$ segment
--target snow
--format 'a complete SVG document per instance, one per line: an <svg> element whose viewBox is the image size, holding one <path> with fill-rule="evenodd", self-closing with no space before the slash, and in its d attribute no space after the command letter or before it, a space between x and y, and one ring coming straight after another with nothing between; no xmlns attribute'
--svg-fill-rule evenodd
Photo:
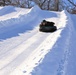
<svg viewBox="0 0 76 75"><path fill-rule="evenodd" d="M76 55L75 50L76 50L75 46L76 42L75 37L76 39L76 33L75 35L76 30L75 21L76 17L75 17L76 15L72 15L68 13L68 12L64 10L61 12L57 12L41 10L38 6L34 6L33 8L29 9L18 8L16 7L10 6L6 6L4 7L0 7L0 75L75 75L76 73L76 62L75 64L76 58L75 60ZM39 26L40 22L44 19L48 20L46 21L51 21L55 22L55 26L57 26L57 31L52 33L49 33L39 32Z"/></svg>

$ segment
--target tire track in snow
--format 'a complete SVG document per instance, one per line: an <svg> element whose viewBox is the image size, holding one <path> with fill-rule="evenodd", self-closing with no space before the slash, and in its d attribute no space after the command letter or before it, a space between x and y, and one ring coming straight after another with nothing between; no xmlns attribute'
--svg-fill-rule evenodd
<svg viewBox="0 0 76 75"><path fill-rule="evenodd" d="M5 75L6 72L4 73L4 71L6 69L8 70L7 73L10 74L8 73L11 70L11 67L13 71L19 65L22 63L27 56L30 54L29 52L32 52L32 50L34 50L38 45L40 45L41 42L38 43L38 40L40 40L43 41L46 38L45 36L47 35L48 37L49 33L47 34L45 33L45 34L39 32L36 35L33 36L29 39L27 41L26 40L24 44L22 44L20 46L18 46L19 47L18 49L16 48L16 51L18 51L18 53L16 53L14 55L12 55L10 57L8 56L7 59L5 59L5 62L3 61L5 65L3 65L4 67L3 67L0 69L0 72L1 72L5 74L2 74L2 75ZM24 47L23 50L21 50L21 52L19 53L19 50L21 46L22 45L22 47ZM32 46L36 46L35 48L31 48ZM24 47L27 44L27 47ZM18 62L19 61L21 60L21 62ZM32 41L34 39L34 41ZM7 62L6 64L5 62ZM25 58L22 57L25 57ZM27 43L27 42L29 42ZM31 49L33 49L31 50ZM27 54L29 54L27 55ZM44 38L45 37L45 38ZM43 38L44 38L44 39ZM15 50L15 49L14 49ZM14 57L14 58L13 57ZM22 58L23 58L23 59ZM3 59L4 60L4 59ZM18 63L17 63L18 62ZM17 64L16 63L17 63ZM14 68L13 68L14 67ZM10 69L9 69L10 68Z"/></svg>
<svg viewBox="0 0 76 75"><path fill-rule="evenodd" d="M70 42L72 35L72 27L73 29L72 24L73 26L72 21L68 13L67 12L68 18L68 19L67 23L68 21L67 25L68 29L67 27L68 30L66 34L67 34L66 40L64 41L66 41L64 45L65 45L64 50L64 54L62 59L59 65L59 67L57 71L58 71L57 75L66 75L67 66L70 53L69 46L70 48Z"/></svg>
<svg viewBox="0 0 76 75"><path fill-rule="evenodd" d="M64 49L65 49L64 52L63 58L62 58L60 63L59 66L58 70L56 71L58 71L57 74L58 75L67 75L65 74L66 72L68 62L68 58L70 54L69 48L70 44L69 40L70 42L70 36L68 34L69 38L68 36L65 41L66 41Z"/></svg>
<svg viewBox="0 0 76 75"><path fill-rule="evenodd" d="M52 33L51 35L47 34L48 35L47 38L45 37L45 40L43 42L42 41L40 42L41 44L36 46L38 46L37 49L35 49L35 51L33 55L35 54L35 56L33 56L33 58L29 61L32 62L33 60L35 60L33 64L35 64L33 66L35 65L36 66L36 63L38 63L41 59L43 59L44 55L50 50L50 43L52 41L52 44L51 47L54 45L55 41L57 40L55 38L56 38L60 36L58 35L57 37L53 38L54 37L54 35L56 36L56 34ZM16 63L17 61L16 59L18 59L19 60L20 59L21 60L21 57L24 57L22 55L25 55L25 52L20 53L19 57L17 56L17 58L16 58L15 60L13 59L14 60L7 64L6 66L1 69L1 74L4 75L7 73L9 75L15 68L19 67L17 65L20 65L20 64ZM28 59L24 61L27 61L26 63L27 65L25 65L25 68L27 66L27 69L30 69L31 66L30 66L30 64L27 63L28 62ZM36 43L30 45L29 48L31 46L31 47L34 46L38 41L36 41ZM39 59L37 59L38 57L36 57L37 54L38 53ZM53 40L53 41L49 39L52 39L52 38L56 40ZM47 45L49 45L49 50ZM29 57L29 60L32 55ZM19 71L23 73L22 71ZM29 71L27 70L28 72L27 73L29 72ZM44 36L42 36L44 38ZM40 35L37 35L40 36ZM45 35L46 36L46 34ZM21 64L23 64L21 63ZM32 68L31 69L32 70ZM30 72L32 72L30 71ZM37 38L38 39L38 38ZM41 42L42 42L42 43ZM31 48L32 49L32 48ZM20 58L19 58L20 57ZM28 65L28 66L27 66ZM29 67L30 66L30 67Z"/></svg>
<svg viewBox="0 0 76 75"><path fill-rule="evenodd" d="M1 63L3 63L4 62L6 64L5 62L7 61L7 62L10 62L10 61L8 61L10 58L11 60L14 59L18 54L22 53L26 49L35 42L37 41L37 38L39 38L41 35L39 35L39 33L34 34L33 36L30 36L28 39L24 40L23 42L16 46L16 47L12 48L12 50L9 49L8 51L5 52L5 53L3 53L4 55L0 56L1 59L3 60L0 60L0 68L2 66ZM11 56L9 57L9 54L11 54ZM1 61L4 60L4 61ZM17 52L19 52L17 53ZM15 57L14 57L15 56ZM14 58L13 57L14 57ZM3 58L3 59L2 59ZM7 59L6 59L7 58Z"/></svg>
<svg viewBox="0 0 76 75"><path fill-rule="evenodd" d="M13 74L18 75L30 75L30 71L31 73L34 68L35 67L40 63L41 63L44 57L50 50L53 46L57 40L57 37L58 39L59 35L57 36L56 34L58 33L54 32L56 33L53 33L46 38L45 41L42 42L31 54L25 61L26 62L24 62L18 67L17 67L14 71L13 73L12 71L10 75L15 75Z"/></svg>
<svg viewBox="0 0 76 75"><path fill-rule="evenodd" d="M46 48L44 47L48 45L48 42L50 42L50 40L49 41L47 40L47 43L45 42L45 40L42 42L42 44L38 45L38 48L34 50L36 50L40 49L37 53L35 52L36 53L35 56L33 57L33 59L31 58L31 56L29 57L29 60L30 58L32 59L31 63L33 60L36 60L38 58L36 57L37 53L39 54L39 56L42 56L39 58L39 60L34 63L36 64L36 62L40 61L41 59L40 58L42 58L46 52L44 52ZM15 63L14 58L13 61L12 61L2 68L1 68L2 71L0 71L2 74L1 75L3 75L4 74L5 75L5 74L8 74L9 75L10 72L12 72L16 68L16 66L14 66L14 68L13 68L13 65L17 65L18 63ZM33 40L33 43L31 43L30 45L28 43L29 47L26 48L26 49L33 45L34 46L34 44L33 43L35 43L36 44L38 41L36 41L39 38L37 37L37 39ZM49 38L49 39L51 39L52 36L50 35L50 36L49 35L47 39ZM19 50L21 47L24 47L25 45L22 45L20 47L18 47ZM23 53L24 50L21 53L17 54L18 55L21 54L21 57ZM28 67L27 68L29 68L30 65L28 64L28 62L27 62ZM7 59L6 60L10 60L11 58L10 57ZM40 53L41 51L43 51L42 53ZM43 49L39 48L42 47ZM54 40L52 44L54 43ZM18 57L18 56L15 56L15 57ZM44 53L43 55L41 54ZM24 42L23 44L25 44ZM44 43L46 44L44 45ZM20 58L18 58L19 60ZM40 38L40 35L39 35ZM36 41L36 43L35 42ZM42 36L43 37L43 36ZM46 37L45 37L46 38ZM28 42L29 42L29 41ZM43 44L43 45L42 45ZM45 48L45 49L44 49ZM44 49L44 50L43 49ZM39 53L38 52L39 52ZM22 54L21 54L22 53ZM7 62L7 61L6 61ZM19 61L18 61L19 62ZM11 69L11 70L10 70Z"/></svg>
<svg viewBox="0 0 76 75"><path fill-rule="evenodd" d="M3 49L3 47L2 48L0 47L1 51L0 51L0 60L3 56L5 56L5 54L8 54L9 53L9 51L13 51L13 49L14 49L23 43L24 41L26 41L35 35L37 35L38 31L35 29L36 30L30 31L30 33L28 32L22 35L22 36L20 35L20 37L25 37L23 40L22 39L20 43L17 43L13 41L12 43L16 43L16 45L14 47L9 47L11 45L9 44L9 46L7 45L7 46L5 46L6 45L5 42L9 41L9 43L11 42L10 40L12 39L5 40L4 42L0 43L1 46L2 45L5 44L4 46L5 48ZM16 39L16 38L13 38ZM26 37L28 37L26 38ZM32 36L33 35L33 36ZM7 49L6 49L7 48Z"/></svg>

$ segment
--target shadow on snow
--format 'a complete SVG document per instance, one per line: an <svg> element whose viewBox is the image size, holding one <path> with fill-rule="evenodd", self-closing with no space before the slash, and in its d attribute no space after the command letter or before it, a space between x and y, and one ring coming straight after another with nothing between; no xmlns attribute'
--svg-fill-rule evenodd
<svg viewBox="0 0 76 75"><path fill-rule="evenodd" d="M34 29L34 28L37 24L39 22L35 22L34 20L26 24L25 23L21 23L18 25L17 26L15 25L7 27L6 31L5 31L2 33L0 33L0 41L5 40L9 38L15 37L20 35L19 34L19 33L23 33Z"/></svg>

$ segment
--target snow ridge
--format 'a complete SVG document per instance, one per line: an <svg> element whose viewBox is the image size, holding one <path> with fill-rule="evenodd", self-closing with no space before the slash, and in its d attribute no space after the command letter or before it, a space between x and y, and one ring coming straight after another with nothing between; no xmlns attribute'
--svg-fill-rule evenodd
<svg viewBox="0 0 76 75"><path fill-rule="evenodd" d="M66 33L67 35L65 41L66 41L64 45L65 45L64 50L63 58L62 58L60 63L59 66L57 75L66 75L67 71L68 60L71 53L70 49L69 49L71 45L70 46L71 42L70 39L71 41L73 31L71 30L74 30L73 27L72 21L70 17L69 16L69 12L68 14L65 10L65 13L67 16L68 21L67 19Z"/></svg>
<svg viewBox="0 0 76 75"><path fill-rule="evenodd" d="M36 16L38 16L37 13L39 14L40 9L39 8L38 6L32 8L27 12L29 13L19 16L19 18L12 18L4 21L0 21L0 28L4 27L8 27L6 25L10 26L11 24L11 26L15 24L17 24L23 22L27 23L31 21L31 20L35 19ZM2 9L8 9L8 10L14 7L7 8L9 7L5 7ZM28 18L32 18L31 19L30 19ZM27 20L29 19L29 21ZM33 15L34 13L34 16ZM32 17L32 16L33 16L34 17Z"/></svg>

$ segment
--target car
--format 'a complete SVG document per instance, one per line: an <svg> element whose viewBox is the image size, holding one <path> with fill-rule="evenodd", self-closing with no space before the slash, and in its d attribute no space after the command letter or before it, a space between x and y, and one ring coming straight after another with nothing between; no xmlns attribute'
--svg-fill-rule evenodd
<svg viewBox="0 0 76 75"><path fill-rule="evenodd" d="M57 27L53 25L56 24L54 22L50 22L45 20L43 20L39 26L39 31L46 32L53 32L57 30Z"/></svg>

